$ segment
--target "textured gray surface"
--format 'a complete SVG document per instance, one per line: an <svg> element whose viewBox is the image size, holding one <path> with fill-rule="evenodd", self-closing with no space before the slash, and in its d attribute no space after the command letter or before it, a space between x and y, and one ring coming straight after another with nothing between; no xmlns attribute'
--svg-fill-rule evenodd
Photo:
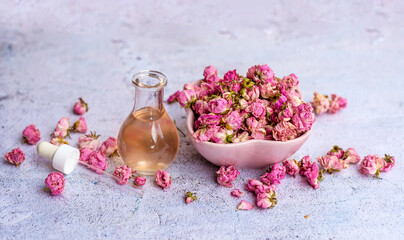
<svg viewBox="0 0 404 240"><path fill-rule="evenodd" d="M404 233L404 178L402 160L404 156L404 80L402 76L404 47L404 5L402 1L315 1L291 1L267 3L250 1L243 3L216 1L156 1L2 1L0 8L0 155L19 145L28 158L18 169L0 160L0 239L175 238L245 239L250 238L290 239L294 238L311 239L401 239ZM164 72L169 78L166 97L187 82L200 78L205 65L216 65L222 75L229 68L245 72L250 65L268 63L280 76L295 72L299 78L304 95L309 98L314 91L328 94L334 92L346 97L349 102L348 108L337 114L319 117L309 140L294 156L299 159L308 153L313 157L325 154L334 144L357 149L360 155L389 153L397 157L397 166L379 179L361 176L355 166L325 178L317 191L312 190L301 177L284 179L277 191L278 203L274 209L243 212L234 209L239 201L230 196L230 190L216 184L214 178L217 167L207 162L195 151L187 138L181 138L180 151L174 163L168 170L173 178L173 185L163 192L149 180L142 192L128 187L120 187L111 180L81 169L67 177L66 190L64 195L53 197L44 192L44 179L51 170L47 162L36 155L35 146L21 145L21 131L29 124L34 123L40 128L43 141L48 139L58 120L65 115L76 119L72 112L73 103L81 96L89 103L90 110L86 115L89 127L102 135L101 140L117 135L120 125L132 107L134 90L130 83L131 74L143 69L155 69ZM181 129L185 129L184 112L177 104L166 107ZM235 186L242 189L246 180L260 175L264 170L242 170ZM189 205L184 204L183 195L188 191L195 191L200 199ZM75 146L78 137L76 133L69 142ZM248 193L244 200L254 201Z"/></svg>

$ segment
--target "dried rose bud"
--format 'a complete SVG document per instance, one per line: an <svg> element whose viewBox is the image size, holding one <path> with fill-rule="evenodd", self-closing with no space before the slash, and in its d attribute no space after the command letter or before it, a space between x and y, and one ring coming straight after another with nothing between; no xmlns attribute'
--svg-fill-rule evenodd
<svg viewBox="0 0 404 240"><path fill-rule="evenodd" d="M233 187L232 182L233 181L235 180L240 173L234 166L227 166L229 167L222 166L217 173L217 180L220 185L230 188Z"/></svg>
<svg viewBox="0 0 404 240"><path fill-rule="evenodd" d="M126 184L131 176L132 172L132 169L126 165L122 165L124 166L118 167L116 168L114 172L114 176L116 177L116 180L118 184L122 185Z"/></svg>
<svg viewBox="0 0 404 240"><path fill-rule="evenodd" d="M136 178L135 176L134 183L134 184L140 187L142 187L146 182L146 178L145 178L141 176L137 176Z"/></svg>
<svg viewBox="0 0 404 240"><path fill-rule="evenodd" d="M334 155L327 155L325 156L317 157L317 159L319 163L324 170L328 171L328 173L332 173L334 171L339 171L345 168L343 160L339 159Z"/></svg>
<svg viewBox="0 0 404 240"><path fill-rule="evenodd" d="M70 127L70 119L67 117L62 117L57 124L57 125L54 131L53 136L54 137L59 137L64 138L69 135Z"/></svg>
<svg viewBox="0 0 404 240"><path fill-rule="evenodd" d="M177 96L179 95L180 91L176 91L174 94L170 95L168 99L167 100L168 103L173 103L177 101Z"/></svg>
<svg viewBox="0 0 404 240"><path fill-rule="evenodd" d="M88 157L87 164L90 164L87 167L91 169L99 174L103 174L103 173L106 169L108 166L107 162L107 158L105 157L101 151L93 151Z"/></svg>
<svg viewBox="0 0 404 240"><path fill-rule="evenodd" d="M23 135L24 141L32 145L35 145L40 139L40 133L39 129L36 128L34 124L31 124L24 129L22 133Z"/></svg>
<svg viewBox="0 0 404 240"><path fill-rule="evenodd" d="M56 172L51 172L45 180L45 184L49 189L50 190L52 195L58 195L63 193L64 192L65 184L65 179L62 173Z"/></svg>
<svg viewBox="0 0 404 240"><path fill-rule="evenodd" d="M98 139L100 135L96 135L96 132L90 132L90 134L85 135L81 135L79 138L79 148L87 148L93 151L94 151L98 148L99 144L99 140Z"/></svg>
<svg viewBox="0 0 404 240"><path fill-rule="evenodd" d="M237 210L246 210L248 211L253 209L254 207L254 205L250 203L243 200L241 200L241 201L237 207Z"/></svg>
<svg viewBox="0 0 404 240"><path fill-rule="evenodd" d="M119 156L118 149L117 139L116 139L113 137L109 137L108 139L101 144L100 149L106 156L111 156L111 157L115 155Z"/></svg>
<svg viewBox="0 0 404 240"><path fill-rule="evenodd" d="M366 155L360 163L359 168L360 166L360 172L365 175L376 175L376 177L379 177L380 170L384 167L386 162L377 155Z"/></svg>
<svg viewBox="0 0 404 240"><path fill-rule="evenodd" d="M185 203L188 204L196 200L197 200L197 198L196 193L187 192L185 195Z"/></svg>
<svg viewBox="0 0 404 240"><path fill-rule="evenodd" d="M158 170L156 174L156 181L157 185L158 185L164 190L170 186L172 182L171 179L171 177L167 171Z"/></svg>
<svg viewBox="0 0 404 240"><path fill-rule="evenodd" d="M391 168L395 166L395 157L387 154L385 154L385 157L383 159L385 163L384 162L384 167L383 167L379 170L382 172L387 172L391 170Z"/></svg>
<svg viewBox="0 0 404 240"><path fill-rule="evenodd" d="M4 159L8 162L12 164L16 165L17 168L25 159L25 155L23 151L19 148L14 148L16 149L13 149L9 152L4 155Z"/></svg>
<svg viewBox="0 0 404 240"><path fill-rule="evenodd" d="M285 165L286 170L286 174L290 175L294 177L296 177L296 175L299 171L299 169L298 162L294 159L290 160L287 160L283 162L284 167Z"/></svg>
<svg viewBox="0 0 404 240"><path fill-rule="evenodd" d="M72 130L75 132L86 133L88 129L87 126L86 121L84 117L80 117L79 120L76 121L73 125Z"/></svg>
<svg viewBox="0 0 404 240"><path fill-rule="evenodd" d="M328 111L330 107L330 101L327 95L323 95L316 92L314 92L314 96L312 104L314 109L315 109L316 114L322 114Z"/></svg>
<svg viewBox="0 0 404 240"><path fill-rule="evenodd" d="M54 145L59 146L63 144L70 144L62 138L60 137L55 137L51 139L50 143Z"/></svg>
<svg viewBox="0 0 404 240"><path fill-rule="evenodd" d="M80 97L78 102L75 103L74 108L74 112L79 115L83 115L84 113L88 111L88 104Z"/></svg>

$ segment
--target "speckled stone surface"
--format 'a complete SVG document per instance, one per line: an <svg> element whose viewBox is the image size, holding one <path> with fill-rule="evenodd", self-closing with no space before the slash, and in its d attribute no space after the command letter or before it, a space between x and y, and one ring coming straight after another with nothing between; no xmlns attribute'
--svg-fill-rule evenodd
<svg viewBox="0 0 404 240"><path fill-rule="evenodd" d="M103 1L3 1L0 5L0 156L19 145L28 158L18 169L0 160L0 239L266 239L401 239L404 234L404 147L404 81L402 72L404 68L404 5L402 1L272 1L244 1ZM313 190L301 177L284 179L277 191L278 203L274 209L244 212L235 210L239 200L230 196L230 190L215 183L215 171L219 168L204 160L193 148L188 138L181 136L179 153L174 163L168 170L173 178L173 185L164 192L155 186L150 177L143 191L118 185L112 180L81 168L66 177L66 192L58 197L44 192L44 179L52 170L49 163L36 154L35 146L21 144L21 131L32 122L41 130L42 140L48 140L60 117L67 116L76 121L71 108L78 97L84 97L91 109L85 115L90 129L102 135L101 140L117 135L120 125L132 108L134 91L130 83L131 75L143 69L161 70L169 79L165 97L181 88L183 84L201 77L204 66L211 64L216 66L221 74L236 68L244 74L251 65L268 63L280 77L293 72L299 77L301 88L307 100L316 91L328 94L336 92L349 100L348 108L337 114L319 116L310 138L294 156L297 160L308 154L315 157L325 154L335 143L344 148L354 147L360 155L389 153L397 157L397 166L379 179L362 176L355 165L334 175L326 175L318 190ZM181 129L185 130L184 111L176 104L165 107ZM258 177L265 170L242 170L234 186L243 190L246 179ZM200 199L186 206L183 197L186 191L195 191ZM77 145L78 134L72 134L71 145ZM254 202L253 196L247 193L243 199ZM116 163L110 159L110 172Z"/></svg>

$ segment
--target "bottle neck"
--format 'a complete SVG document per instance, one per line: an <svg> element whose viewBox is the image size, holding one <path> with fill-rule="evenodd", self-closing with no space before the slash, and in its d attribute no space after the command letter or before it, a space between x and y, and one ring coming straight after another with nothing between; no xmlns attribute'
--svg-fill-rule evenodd
<svg viewBox="0 0 404 240"><path fill-rule="evenodd" d="M137 86L135 86L135 97L134 106L132 111L135 112L140 109L147 108L153 108L159 110L160 112L164 110L163 100L164 92L164 87L156 88L144 88Z"/></svg>

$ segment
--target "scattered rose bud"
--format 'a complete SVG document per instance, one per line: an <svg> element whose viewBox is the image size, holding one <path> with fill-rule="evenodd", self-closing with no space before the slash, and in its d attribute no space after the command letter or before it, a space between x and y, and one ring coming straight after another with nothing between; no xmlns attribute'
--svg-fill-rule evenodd
<svg viewBox="0 0 404 240"><path fill-rule="evenodd" d="M328 110L330 106L330 100L329 100L327 95L323 95L316 92L314 92L314 96L312 104L314 108L316 113L318 114L322 114L328 111Z"/></svg>
<svg viewBox="0 0 404 240"><path fill-rule="evenodd" d="M322 156L317 158L318 161L321 166L324 170L328 171L328 173L332 173L334 171L339 171L342 169L344 169L344 162L336 157L335 155L325 155L327 156Z"/></svg>
<svg viewBox="0 0 404 240"><path fill-rule="evenodd" d="M88 164L87 167L99 174L103 174L103 172L107 169L108 165L107 163L107 159L101 151L94 151L90 153L86 162Z"/></svg>
<svg viewBox="0 0 404 240"><path fill-rule="evenodd" d="M174 94L170 95L168 99L167 100L168 103L175 103L173 102L177 101L177 96L179 95L180 91L176 91Z"/></svg>
<svg viewBox="0 0 404 240"><path fill-rule="evenodd" d="M158 170L156 174L156 181L157 185L158 185L164 190L170 186L172 182L171 179L171 178L168 172L164 170L165 171L159 170Z"/></svg>
<svg viewBox="0 0 404 240"><path fill-rule="evenodd" d="M298 162L294 159L290 160L287 160L283 162L283 166L284 165L286 170L286 174L293 176L295 178L298 172L299 172L299 169Z"/></svg>
<svg viewBox="0 0 404 240"><path fill-rule="evenodd" d="M146 178L145 178L141 176L137 176L136 178L135 176L134 183L134 184L140 187L142 187L146 182Z"/></svg>
<svg viewBox="0 0 404 240"><path fill-rule="evenodd" d="M219 184L229 188L233 188L232 181L234 181L240 173L234 166L227 166L229 167L222 166L217 173L217 180Z"/></svg>
<svg viewBox="0 0 404 240"><path fill-rule="evenodd" d="M242 193L239 189L234 189L231 191L231 195L236 197L239 198L243 195L243 191Z"/></svg>
<svg viewBox="0 0 404 240"><path fill-rule="evenodd" d="M188 204L196 200L197 200L197 198L196 193L187 192L185 195L185 203Z"/></svg>
<svg viewBox="0 0 404 240"><path fill-rule="evenodd" d="M269 190L269 191L257 194L257 206L261 208L267 209L268 208L274 207L277 202L275 191Z"/></svg>
<svg viewBox="0 0 404 240"><path fill-rule="evenodd" d="M47 177L45 180L45 184L49 190L50 190L52 195L58 195L63 193L64 192L65 184L65 179L62 173L56 172L51 172Z"/></svg>
<svg viewBox="0 0 404 240"><path fill-rule="evenodd" d="M299 164L300 172L299 170L300 175L305 176L307 172L308 173L310 166L311 168L312 162L309 155L306 155L308 156L304 156L299 162Z"/></svg>
<svg viewBox="0 0 404 240"><path fill-rule="evenodd" d="M344 155L344 153L343 149L336 145L326 154L328 155L335 156L339 159L342 159Z"/></svg>
<svg viewBox="0 0 404 240"><path fill-rule="evenodd" d="M62 117L59 121L54 131L53 136L54 137L59 137L64 138L69 135L70 123L70 119L67 117Z"/></svg>
<svg viewBox="0 0 404 240"><path fill-rule="evenodd" d="M359 163L361 159L357 152L356 152L354 148L348 148L344 153L343 159L345 164L355 164Z"/></svg>
<svg viewBox="0 0 404 240"><path fill-rule="evenodd" d="M274 163L276 164L272 165L271 170L270 172L266 173L260 177L261 181L266 184L269 185L276 184L274 185L280 184L280 180L284 179L286 175L286 168L278 163Z"/></svg>
<svg viewBox="0 0 404 240"><path fill-rule="evenodd" d="M88 160L90 155L93 151L89 149L85 148L80 148L80 157L79 159L81 162L88 163Z"/></svg>
<svg viewBox="0 0 404 240"><path fill-rule="evenodd" d="M360 172L365 175L376 175L376 177L379 177L380 170L384 167L385 163L386 162L377 155L366 155L360 163L359 168L360 166Z"/></svg>
<svg viewBox="0 0 404 240"><path fill-rule="evenodd" d="M253 192L255 192L256 191L258 186L263 185L264 184L260 181L255 179L248 179L248 182L245 189L248 191Z"/></svg>
<svg viewBox="0 0 404 240"><path fill-rule="evenodd" d="M319 169L316 162L313 162L307 169L306 174L305 176L308 182L314 189L318 189L319 187L319 178L321 178Z"/></svg>
<svg viewBox="0 0 404 240"><path fill-rule="evenodd" d="M72 129L74 132L85 133L86 133L88 129L87 126L86 121L84 117L80 117L79 120L76 121L73 125Z"/></svg>
<svg viewBox="0 0 404 240"><path fill-rule="evenodd" d="M110 156L111 157L115 155L119 156L118 149L117 139L116 139L113 137L109 137L108 139L101 144L100 149L106 156Z"/></svg>
<svg viewBox="0 0 404 240"><path fill-rule="evenodd" d="M91 134L83 135L80 136L78 142L79 140L79 148L87 148L93 151L97 150L97 149L99 145L99 141L98 139L100 135L96 135L96 133L91 132Z"/></svg>
<svg viewBox="0 0 404 240"><path fill-rule="evenodd" d="M387 154L384 155L386 156L382 159L385 161L384 165L385 166L380 169L381 172L387 172L391 170L391 168L395 166L395 157Z"/></svg>
<svg viewBox="0 0 404 240"><path fill-rule="evenodd" d="M237 210L246 210L248 211L253 209L254 207L254 205L250 203L243 200L241 200L241 201L237 207Z"/></svg>
<svg viewBox="0 0 404 240"><path fill-rule="evenodd" d="M330 106L328 110L328 113L334 114L338 112L343 108L346 108L347 104L347 100L346 99L335 94L331 94L331 97Z"/></svg>
<svg viewBox="0 0 404 240"><path fill-rule="evenodd" d="M32 145L35 145L40 139L40 132L38 128L37 130L34 124L31 124L24 129L22 133L23 135L24 141Z"/></svg>
<svg viewBox="0 0 404 240"><path fill-rule="evenodd" d="M126 165L122 165L124 166L118 167L116 168L114 172L114 176L116 177L116 180L118 184L122 185L126 184L131 176L132 172L132 169Z"/></svg>
<svg viewBox="0 0 404 240"><path fill-rule="evenodd" d="M61 137L55 137L51 139L50 143L54 145L59 146L63 144L70 144L66 141L65 140L65 139Z"/></svg>
<svg viewBox="0 0 404 240"><path fill-rule="evenodd" d="M13 149L9 152L4 155L4 159L8 162L15 165L17 168L25 159L25 155L23 151L19 148L14 148L16 149Z"/></svg>
<svg viewBox="0 0 404 240"><path fill-rule="evenodd" d="M82 115L88 111L88 104L81 98L79 98L79 101L75 103L74 108L74 112L79 115Z"/></svg>

